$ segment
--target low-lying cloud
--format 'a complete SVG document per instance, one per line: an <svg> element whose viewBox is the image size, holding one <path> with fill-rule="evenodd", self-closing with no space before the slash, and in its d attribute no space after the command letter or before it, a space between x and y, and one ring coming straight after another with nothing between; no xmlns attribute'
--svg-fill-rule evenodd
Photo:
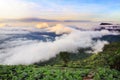
<svg viewBox="0 0 120 80"><path fill-rule="evenodd" d="M39 28L48 28L50 26L46 23L39 23L34 27Z"/></svg>
<svg viewBox="0 0 120 80"><path fill-rule="evenodd" d="M93 50L89 51L85 51L87 52L91 52L96 53L101 52L105 44L109 44L108 43L107 41L96 40L93 40L93 38L99 38L105 35L113 34L111 32L104 30L106 31L83 31L72 29L74 30L70 29L64 26L59 24L50 28L49 26L49 30L50 30L59 34L60 34L66 31L70 31L70 33L68 34L63 34L63 35L59 37L55 37L55 41L47 41L47 42L36 40L32 40L20 38L18 39L15 38L11 41L7 41L2 44L5 48L1 49L0 50L0 64L14 65L23 64L27 65L35 63L40 61L44 61L49 60L49 59L54 57L62 51L73 52L77 52L78 49L89 48L89 47ZM28 34L30 32L28 31L24 31L24 29L17 28L19 29L17 30L21 30L20 33ZM13 29L9 30L12 34ZM56 30L56 26L58 27ZM12 35L8 35L6 36L10 36ZM9 45L9 47L5 47ZM61 30L64 29L65 29L65 31L63 30ZM62 26L62 29L60 28ZM54 30L55 27L55 32ZM6 35L5 33L4 36ZM4 33L4 30L3 31Z"/></svg>
<svg viewBox="0 0 120 80"><path fill-rule="evenodd" d="M69 33L73 31L74 29L71 28L65 25L61 24L57 24L54 26L50 26L46 23L38 23L35 27L40 29L44 29L48 31L49 32L55 32L57 34Z"/></svg>
<svg viewBox="0 0 120 80"><path fill-rule="evenodd" d="M5 26L7 24L1 23L0 24L0 28Z"/></svg>
<svg viewBox="0 0 120 80"><path fill-rule="evenodd" d="M68 28L68 27L61 24L58 24L52 27L50 27L47 29L51 32L55 32L57 34L69 33L73 30L70 28Z"/></svg>

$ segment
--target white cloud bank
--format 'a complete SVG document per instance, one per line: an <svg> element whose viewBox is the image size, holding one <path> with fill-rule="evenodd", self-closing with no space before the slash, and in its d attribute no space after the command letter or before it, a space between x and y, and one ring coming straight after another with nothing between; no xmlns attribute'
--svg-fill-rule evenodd
<svg viewBox="0 0 120 80"><path fill-rule="evenodd" d="M21 39L21 38L18 40L14 39L13 41L7 41L3 44L7 46L9 45L11 46L4 49L0 49L0 64L14 65L23 64L27 65L35 63L41 61L49 60L50 58L54 57L62 51L72 52L76 52L77 50L78 49L91 47L92 48L92 52L96 52L95 53L102 51L103 48L105 44L109 44L108 43L107 41L99 41L101 40L94 41L93 38L103 37L101 36L106 35L112 34L111 32L107 31L82 31L76 30L74 29L71 33L62 35L61 37L56 37L55 41L51 42L52 41L44 42L43 42L36 40ZM62 31L61 26L64 30L64 27L63 25L56 25L59 26L57 30L60 33L64 31L63 29ZM55 33L56 31L56 30L55 26L50 28L53 30L54 30L55 27ZM65 30L69 30L68 31L70 30L65 28ZM8 35L6 36L10 36L12 35ZM19 28L18 28L19 30L21 29ZM21 31L20 31L21 33L23 32ZM60 32L59 30L60 27ZM27 31L26 34L28 33ZM18 44L20 45L15 45ZM11 31L12 33L12 30ZM25 35L25 32L24 33Z"/></svg>

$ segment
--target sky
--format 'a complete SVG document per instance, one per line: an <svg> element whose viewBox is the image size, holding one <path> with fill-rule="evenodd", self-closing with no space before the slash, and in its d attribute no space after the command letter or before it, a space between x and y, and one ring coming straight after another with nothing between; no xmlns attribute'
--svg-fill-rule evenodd
<svg viewBox="0 0 120 80"><path fill-rule="evenodd" d="M9 19L13 19L30 18L38 18L47 19L64 20L83 20L100 21L120 21L120 0L0 0L0 20Z"/></svg>

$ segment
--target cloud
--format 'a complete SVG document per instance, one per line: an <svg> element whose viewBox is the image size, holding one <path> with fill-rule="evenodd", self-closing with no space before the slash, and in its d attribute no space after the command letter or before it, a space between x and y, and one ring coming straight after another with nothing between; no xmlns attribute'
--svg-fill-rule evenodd
<svg viewBox="0 0 120 80"><path fill-rule="evenodd" d="M119 21L119 19L116 15L118 11L119 14L119 7L120 5L111 4L107 4L107 6L103 4L94 3L90 3L84 2L86 3L75 1L64 1L56 0L58 1L51 0L53 1L45 0L36 1L30 0L0 0L0 18L6 18L4 19L15 18L29 18L34 17L46 19L55 19L64 20L68 19L79 20L94 20L92 21L99 20L109 20L109 19L113 21ZM112 15L108 15L107 14L110 14ZM114 10L115 8L116 10L116 11ZM106 14L107 15L107 16L106 18ZM115 15L114 13L115 11Z"/></svg>
<svg viewBox="0 0 120 80"><path fill-rule="evenodd" d="M47 42L36 40L29 39L20 37L21 38L12 38L12 40L8 40L8 39L2 43L1 42L0 48L0 64L14 65L23 64L27 65L35 63L40 61L44 61L48 60L53 57L54 57L62 51L72 52L76 52L78 50L76 49L87 48L91 47L92 51L90 52L94 52L96 53L101 52L105 44L109 44L108 43L107 41L96 40L98 41L92 39L95 38L99 38L105 35L110 35L108 34L114 35L111 32L107 31L82 31L74 29L71 33L67 34L65 34L59 37L55 37L55 41L47 41ZM11 28L4 27L4 29L1 29L0 27L0 33L2 30L2 32L4 36L0 36L6 38L5 36L10 37L14 34L14 35L18 36L18 37L24 34L26 34L30 35L29 31L24 31L27 29L19 28L15 27L15 29L13 28L9 29ZM66 29L63 25L59 24L55 26L54 26L52 30L54 30L55 27L55 33L57 30L60 34L59 30L59 28L61 32L64 29L69 31L69 29ZM36 32L35 28L34 31L32 32ZM58 27L57 29L56 31L56 27ZM20 33L19 35L16 33ZM1 37L0 40L1 41ZM14 33L13 32L14 30Z"/></svg>
<svg viewBox="0 0 120 80"><path fill-rule="evenodd" d="M0 28L5 26L7 24L1 23L0 24Z"/></svg>
<svg viewBox="0 0 120 80"><path fill-rule="evenodd" d="M29 33L29 31L30 29L23 27L9 27L5 26L1 28L0 29L0 35L4 35L17 34L25 34Z"/></svg>
<svg viewBox="0 0 120 80"><path fill-rule="evenodd" d="M48 28L49 27L47 23L39 23L34 27L38 28L42 28L40 29L44 28Z"/></svg>
<svg viewBox="0 0 120 80"><path fill-rule="evenodd" d="M58 24L52 27L49 27L48 30L52 32L55 32L57 34L69 33L73 30L72 29L68 27L61 24Z"/></svg>
<svg viewBox="0 0 120 80"><path fill-rule="evenodd" d="M62 24L57 24L54 26L50 26L46 23L38 23L35 27L40 29L44 29L49 32L55 32L57 34L69 33L73 31L74 29L71 28Z"/></svg>
<svg viewBox="0 0 120 80"><path fill-rule="evenodd" d="M32 16L31 12L32 13L31 11L34 11L35 8L39 6L35 3L30 1L20 0L0 0L0 17L3 18L9 19L10 18L16 18L14 19L19 18L28 17Z"/></svg>
<svg viewBox="0 0 120 80"><path fill-rule="evenodd" d="M102 52L104 47L104 45L109 44L107 41L101 41L99 40L95 43L97 44L92 47L93 49L93 53L95 53Z"/></svg>

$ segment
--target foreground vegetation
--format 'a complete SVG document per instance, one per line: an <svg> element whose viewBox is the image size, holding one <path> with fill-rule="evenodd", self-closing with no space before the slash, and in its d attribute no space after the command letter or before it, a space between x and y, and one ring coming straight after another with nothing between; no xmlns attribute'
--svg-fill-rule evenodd
<svg viewBox="0 0 120 80"><path fill-rule="evenodd" d="M70 54L66 52L61 52L57 57L45 62L27 66L23 65L9 66L4 65L0 65L0 80L120 80L120 42L116 42L105 46L103 52L96 54L87 54L83 53L84 51L84 49L79 51L79 53L75 54Z"/></svg>
<svg viewBox="0 0 120 80"><path fill-rule="evenodd" d="M3 80L83 80L87 79L102 80L120 80L120 72L116 70L107 68L99 68L101 67L94 69L90 69L76 68L60 67L45 66L43 67L33 65L29 66L26 66L21 65L17 66L0 66L0 79Z"/></svg>

